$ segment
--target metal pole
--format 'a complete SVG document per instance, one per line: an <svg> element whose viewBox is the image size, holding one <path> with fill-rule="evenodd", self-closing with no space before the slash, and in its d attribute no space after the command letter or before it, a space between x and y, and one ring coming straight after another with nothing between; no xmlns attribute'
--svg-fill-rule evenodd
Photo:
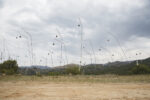
<svg viewBox="0 0 150 100"><path fill-rule="evenodd" d="M31 48L30 46L31 52L31 67L33 64L33 46L32 39L32 35L28 32L26 31L22 28L25 33L30 37L30 42Z"/></svg>
<svg viewBox="0 0 150 100"><path fill-rule="evenodd" d="M67 52L65 43L64 42L63 38L59 30L57 29L56 29L58 33L60 38L59 42L60 42L62 47L61 48L62 50L64 44L64 46L65 54L67 62L68 65L68 60L67 53L65 52ZM62 57L61 59L63 59ZM58 40L57 39L57 41L58 41ZM61 52L62 52L62 51L61 50ZM62 54L62 56L63 56L63 55Z"/></svg>
<svg viewBox="0 0 150 100"><path fill-rule="evenodd" d="M52 68L53 66L53 55L52 57L53 52L51 52L51 58Z"/></svg>
<svg viewBox="0 0 150 100"><path fill-rule="evenodd" d="M83 39L83 28L82 23L79 17L79 22L78 27L80 27L81 31L80 29L80 33L81 37L80 37L81 39L80 44L81 42L80 46L81 44L80 49L80 63L79 72L81 70L82 62L82 51Z"/></svg>

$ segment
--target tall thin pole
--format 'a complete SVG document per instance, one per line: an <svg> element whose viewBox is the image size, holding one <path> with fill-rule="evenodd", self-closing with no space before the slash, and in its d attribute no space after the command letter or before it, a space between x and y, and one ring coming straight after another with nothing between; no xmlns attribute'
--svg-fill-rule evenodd
<svg viewBox="0 0 150 100"><path fill-rule="evenodd" d="M20 33L22 32L17 31L19 34L20 35L15 38L18 39L24 37L25 38L27 42L26 41L27 45L27 50L29 54L29 55L30 59L29 57L30 63L30 65L32 65L31 62L31 48L30 41L28 41L28 38L30 40L29 37L23 34ZM24 29L22 30L26 33ZM28 35L28 34L27 33L27 35Z"/></svg>
<svg viewBox="0 0 150 100"><path fill-rule="evenodd" d="M136 66L139 66L138 57L137 59L138 53L136 53Z"/></svg>
<svg viewBox="0 0 150 100"><path fill-rule="evenodd" d="M83 49L90 57L90 61L92 65L92 58L91 53L87 51L85 47Z"/></svg>
<svg viewBox="0 0 150 100"><path fill-rule="evenodd" d="M64 44L65 56L67 63L68 66L68 59L66 47L65 42Z"/></svg>
<svg viewBox="0 0 150 100"><path fill-rule="evenodd" d="M119 46L125 58L128 60L128 58L124 50L121 45L119 40L115 35L110 32L107 33L109 34L115 39Z"/></svg>
<svg viewBox="0 0 150 100"><path fill-rule="evenodd" d="M80 27L80 36L81 34L80 40L81 38L80 43L81 43L80 46L80 63L79 72L81 70L82 62L82 54L83 42L83 28L82 23L79 17L79 22L78 27Z"/></svg>
<svg viewBox="0 0 150 100"><path fill-rule="evenodd" d="M51 67L53 67L53 51L51 50L51 46L49 49L48 56L50 56L51 62Z"/></svg>
<svg viewBox="0 0 150 100"><path fill-rule="evenodd" d="M96 63L96 58L95 53L92 42L89 40L89 43L92 49L93 55L94 55L95 65Z"/></svg>
<svg viewBox="0 0 150 100"><path fill-rule="evenodd" d="M60 40L56 39L55 40L61 44L61 63L63 62L63 47L65 52L65 58L68 65L68 56L67 55L66 45L65 44L62 36L60 32L58 29L56 29L58 33L59 36L56 35L56 38L58 37L60 37ZM64 62L65 62L65 61ZM64 64L65 64L65 63Z"/></svg>
<svg viewBox="0 0 150 100"><path fill-rule="evenodd" d="M52 57L53 52L51 52L51 58L52 68L53 66L53 55Z"/></svg>
<svg viewBox="0 0 150 100"><path fill-rule="evenodd" d="M6 53L5 50L6 49L5 46L5 39L3 39L3 59L5 60Z"/></svg>
<svg viewBox="0 0 150 100"><path fill-rule="evenodd" d="M28 32L26 31L22 28L24 32L28 35L30 39L30 43L31 47L30 46L31 52L30 50L31 54L31 67L33 64L33 48L32 35Z"/></svg>
<svg viewBox="0 0 150 100"><path fill-rule="evenodd" d="M60 65L61 67L62 59L62 42L61 44L61 56Z"/></svg>
<svg viewBox="0 0 150 100"><path fill-rule="evenodd" d="M3 61L4 49L4 39L2 37L2 42L3 40L2 45L1 54L1 58L0 59L2 63Z"/></svg>
<svg viewBox="0 0 150 100"><path fill-rule="evenodd" d="M1 56L0 59L2 63L3 57L3 52L1 52Z"/></svg>

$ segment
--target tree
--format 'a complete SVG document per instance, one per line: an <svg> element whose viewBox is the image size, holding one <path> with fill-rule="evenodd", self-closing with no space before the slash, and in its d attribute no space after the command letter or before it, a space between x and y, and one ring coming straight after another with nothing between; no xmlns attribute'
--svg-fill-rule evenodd
<svg viewBox="0 0 150 100"><path fill-rule="evenodd" d="M6 60L8 61L4 61L1 65L0 63L0 73L1 73L10 74L8 75L12 74L16 74L18 70L18 65L16 61L14 60Z"/></svg>

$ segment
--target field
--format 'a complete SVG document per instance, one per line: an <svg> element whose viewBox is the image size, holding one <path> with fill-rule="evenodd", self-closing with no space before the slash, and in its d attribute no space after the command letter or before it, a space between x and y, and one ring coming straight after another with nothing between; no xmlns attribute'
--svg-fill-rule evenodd
<svg viewBox="0 0 150 100"><path fill-rule="evenodd" d="M34 76L0 76L0 100L150 100L150 75L143 75L125 76L109 75L89 76L84 76L80 75L82 76L52 76L54 77L44 76L40 77Z"/></svg>

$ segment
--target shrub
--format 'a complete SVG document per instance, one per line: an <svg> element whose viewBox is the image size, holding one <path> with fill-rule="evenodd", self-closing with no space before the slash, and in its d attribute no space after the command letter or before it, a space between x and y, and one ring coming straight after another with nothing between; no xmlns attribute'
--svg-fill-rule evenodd
<svg viewBox="0 0 150 100"><path fill-rule="evenodd" d="M41 77L42 77L41 73L39 71L38 73L37 71L36 76Z"/></svg>
<svg viewBox="0 0 150 100"><path fill-rule="evenodd" d="M148 66L144 65L140 65L138 66L134 66L131 71L133 74L146 74L150 73L150 68Z"/></svg>
<svg viewBox="0 0 150 100"><path fill-rule="evenodd" d="M58 72L49 72L49 76L57 76L61 74Z"/></svg>
<svg viewBox="0 0 150 100"><path fill-rule="evenodd" d="M66 69L66 74L70 74L75 75L80 74L79 67L80 66L73 64L71 64L67 66Z"/></svg>

